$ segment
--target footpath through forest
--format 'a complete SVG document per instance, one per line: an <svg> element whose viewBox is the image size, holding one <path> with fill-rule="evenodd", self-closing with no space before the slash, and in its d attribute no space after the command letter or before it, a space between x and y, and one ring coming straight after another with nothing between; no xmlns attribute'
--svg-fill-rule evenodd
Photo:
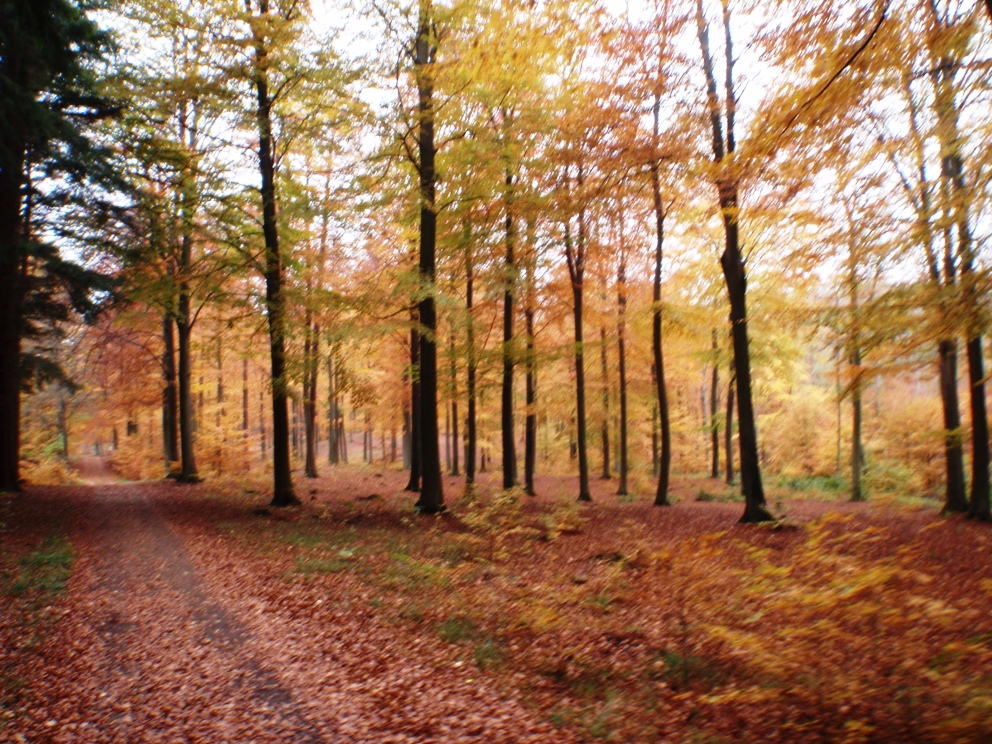
<svg viewBox="0 0 992 744"><path fill-rule="evenodd" d="M76 557L67 596L58 603L60 617L56 624L36 617L23 624L17 637L5 638L3 666L10 671L17 653L33 652L31 643L42 644L12 719L0 723L0 740L68 742L341 742L566 741L570 739L472 678L471 671L439 670L409 647L401 648L395 629L382 627L368 613L326 611L319 629L278 612L262 612L249 575L204 544L193 545L189 535L167 518L159 500L169 484L115 484L90 463L82 468L92 486L35 489L16 505L18 521L32 525L37 538L53 521L64 528ZM47 634L43 640L27 637L35 632Z"/></svg>

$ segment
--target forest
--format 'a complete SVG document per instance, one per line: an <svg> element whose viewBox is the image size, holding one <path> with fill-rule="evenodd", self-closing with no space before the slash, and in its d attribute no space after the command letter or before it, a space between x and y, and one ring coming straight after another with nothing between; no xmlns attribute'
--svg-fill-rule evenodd
<svg viewBox="0 0 992 744"><path fill-rule="evenodd" d="M992 0L184 0L0 0L0 739L16 741L689 742L976 742L992 740L992 590L987 336L992 295Z"/></svg>
<svg viewBox="0 0 992 744"><path fill-rule="evenodd" d="M423 512L444 509L441 471L461 475L469 489L479 472L500 471L503 487L533 492L534 473L579 475L577 498L588 499L590 478L617 478L619 496L638 491L665 505L672 473L722 476L745 496L747 522L769 519L763 482L811 482L859 499L894 490L942 500L944 510L989 520L988 434L983 345L987 299L984 258L989 232L989 13L971 3L845 4L657 2L629 6L589 3L228 3L47 3L6 12L3 219L3 451L0 488L64 476L73 453L107 453L130 478L169 475L181 481L263 467L272 473L273 505L295 503L300 480L346 460L405 466Z"/></svg>

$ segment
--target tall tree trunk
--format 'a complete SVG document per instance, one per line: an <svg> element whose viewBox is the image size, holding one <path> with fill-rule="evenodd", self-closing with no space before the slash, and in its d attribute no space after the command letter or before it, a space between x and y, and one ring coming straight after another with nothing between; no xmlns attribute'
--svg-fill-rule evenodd
<svg viewBox="0 0 992 744"><path fill-rule="evenodd" d="M246 437L249 430L249 401L248 378L248 357L242 359L242 421L241 428Z"/></svg>
<svg viewBox="0 0 992 744"><path fill-rule="evenodd" d="M609 390L606 328L601 326L600 331L600 339L602 390L601 400L603 416L601 426L602 470L600 479L607 480L611 479L609 431Z"/></svg>
<svg viewBox="0 0 992 744"><path fill-rule="evenodd" d="M466 311L467 315L466 338L467 392L467 408L465 458L466 489L469 490L474 484L476 471L477 431L477 396L476 381L477 369L473 307L474 275L474 260L471 249L467 246L465 259L466 281Z"/></svg>
<svg viewBox="0 0 992 744"><path fill-rule="evenodd" d="M565 241L566 257L572 286L573 304L573 315L575 346L574 356L576 380L576 445L578 457L579 477L579 501L591 501L588 470L585 387L583 337L583 284L585 249L584 218L580 213L580 228L577 246L573 248L569 224L565 224ZM581 167L578 184L582 184Z"/></svg>
<svg viewBox="0 0 992 744"><path fill-rule="evenodd" d="M501 429L503 489L513 488L517 482L515 439L513 405L513 380L514 364L513 351L514 329L514 298L516 291L515 236L515 224L513 216L513 177L508 168L505 180L505 206L506 210L505 225L504 293L503 312L502 380L501 397Z"/></svg>
<svg viewBox="0 0 992 744"><path fill-rule="evenodd" d="M420 322L424 331L421 335L420 367L421 417L421 492L415 507L423 513L434 514L444 510L439 447L437 396L437 328L435 298L435 260L437 215L435 201L436 189L433 92L434 88L432 67L436 54L432 0L420 0L417 38L414 47L414 63L417 69L418 105L418 139L420 202L420 264L421 298L419 304Z"/></svg>
<svg viewBox="0 0 992 744"><path fill-rule="evenodd" d="M743 258L739 249L736 216L736 188L720 207L724 210L724 223L726 238L726 246L721 260L730 298L734 363L737 393L738 431L740 451L742 489L745 499L745 510L741 522L770 521L774 519L765 507L766 502L761 481L757 435L751 391L749 345L747 329L747 314L745 298L746 280Z"/></svg>
<svg viewBox="0 0 992 744"><path fill-rule="evenodd" d="M860 355L860 349L855 348L852 363L855 367L855 375L852 385L852 441L851 464L852 475L851 486L851 501L860 502L865 500L862 488L863 452L862 445L862 393L860 375L861 360Z"/></svg>
<svg viewBox="0 0 992 744"><path fill-rule="evenodd" d="M319 326L315 324L311 326L308 322L309 345L306 350L307 364L305 394L303 403L306 446L305 465L305 475L309 478L315 478L319 475L316 467L317 433L317 392L319 353Z"/></svg>
<svg viewBox="0 0 992 744"><path fill-rule="evenodd" d="M163 440L163 451L167 473L174 478L178 473L173 471L173 463L178 463L180 459L179 444L177 374L175 352L175 325L171 314L167 312L163 316L163 336L164 348L162 360L163 378L162 418Z"/></svg>
<svg viewBox="0 0 992 744"><path fill-rule="evenodd" d="M193 203L186 175L179 187L180 225L181 229L179 259L176 271L178 282L176 324L178 347L179 427L181 467L177 481L188 483L196 483L200 481L195 461L194 448L195 416L192 389L191 336L193 324L190 287L191 274L193 270L192 249ZM179 110L179 133L181 141L190 149L194 148L196 134L187 127L187 110L184 103Z"/></svg>
<svg viewBox="0 0 992 744"><path fill-rule="evenodd" d="M710 420L709 425L711 437L711 478L718 479L720 475L719 460L719 422L717 414L719 375L717 332L714 328L712 332L712 339L713 361L711 373L710 400Z"/></svg>
<svg viewBox="0 0 992 744"><path fill-rule="evenodd" d="M525 426L525 492L532 496L536 495L534 480L536 464L537 430L536 391L536 362L534 321L535 315L535 290L534 267L536 261L534 231L534 220L528 220L527 233L528 256L525 265L525 306L524 310L526 343L525 398L526 407Z"/></svg>
<svg viewBox="0 0 992 744"><path fill-rule="evenodd" d="M264 462L267 456L267 444L265 423L264 410L264 392L260 387L259 392L259 424L260 446L261 457Z"/></svg>
<svg viewBox="0 0 992 744"><path fill-rule="evenodd" d="M657 461L658 480L654 503L657 507L670 505L668 496L671 464L671 426L664 367L662 336L662 295L661 290L664 238L664 223L667 216L661 193L660 162L656 157L651 164L653 205L655 220L655 236L652 325L652 342L653 364L658 410L660 418L660 455ZM660 131L660 94L656 93L653 106L653 131L656 150Z"/></svg>
<svg viewBox="0 0 992 744"><path fill-rule="evenodd" d="M18 121L16 112L12 112L11 120L3 122L12 136L2 138L4 145L11 147L0 173L0 295L0 492L15 492L20 490L20 400L21 382L20 361L22 348L24 295L26 284L27 261L23 246L26 241L24 214L22 210L23 187L25 179L26 135L24 122ZM22 72L18 84L25 82L27 72Z"/></svg>
<svg viewBox="0 0 992 744"><path fill-rule="evenodd" d="M953 340L942 340L938 346L939 370L939 382L943 411L945 435L946 492L943 513L963 513L967 511L968 504L965 492L963 450L957 387L957 354L956 345Z"/></svg>
<svg viewBox="0 0 992 744"><path fill-rule="evenodd" d="M217 376L216 387L216 400L217 408L215 422L216 426L221 429L226 413L224 406L225 400L225 395L223 377L223 356L220 336L218 334L215 359Z"/></svg>
<svg viewBox="0 0 992 744"><path fill-rule="evenodd" d="M451 401L450 412L452 427L452 460L450 472L452 476L460 476L459 450L459 419L457 373L456 360L456 349L454 333L454 328L449 341Z"/></svg>
<svg viewBox="0 0 992 744"><path fill-rule="evenodd" d="M627 294L626 266L627 260L626 247L621 226L621 248L617 279L618 307L617 335L618 351L619 395L620 414L619 435L620 446L619 453L619 483L617 495L622 496L628 495L628 412L626 366L626 316Z"/></svg>
<svg viewBox="0 0 992 744"><path fill-rule="evenodd" d="M445 426L444 430L445 450L445 467L450 474L452 465L451 460L451 427L450 408L445 407Z"/></svg>
<svg viewBox="0 0 992 744"><path fill-rule="evenodd" d="M258 0L259 16L252 19L254 55L253 75L257 99L256 120L259 138L258 148L261 183L262 214L265 256L266 307L268 322L271 370L273 424L273 494L271 506L280 507L300 504L293 490L289 447L288 390L285 363L286 309L282 286L282 258L279 245L276 212L275 168L272 151L271 100L269 96L267 73L267 43L264 35L267 31L268 0ZM246 0L246 8L251 13L251 0Z"/></svg>
<svg viewBox="0 0 992 744"><path fill-rule="evenodd" d="M333 348L329 348L327 359L328 394L328 463L332 465L338 464L339 458L338 431L337 420L338 416L337 403L337 388L335 383L334 354Z"/></svg>
<svg viewBox="0 0 992 744"><path fill-rule="evenodd" d="M662 272L665 212L661 201L660 182L655 164L652 168L654 188L654 200L656 223L656 235L653 290L652 331L652 341L653 363L657 401L657 407L660 419L660 449L658 461L658 482L654 502L655 506L666 506L670 504L668 496L671 462L671 427L664 368L662 336L661 278Z"/></svg>
<svg viewBox="0 0 992 744"><path fill-rule="evenodd" d="M982 339L979 334L967 340L967 354L969 362L969 376L973 450L972 459L972 478L969 508L967 514L969 518L986 522L992 521L990 510L989 455L989 433L984 384Z"/></svg>
<svg viewBox="0 0 992 744"><path fill-rule="evenodd" d="M697 0L697 36L702 54L712 129L713 160L724 170L716 182L724 228L725 242L720 261L728 291L737 393L738 421L742 487L745 499L745 510L741 518L742 522L772 521L773 517L767 510L760 473L759 452L752 396L746 303L746 271L743 254L740 249L738 216L739 210L738 187L733 175L725 169L725 159L735 152L735 116L737 104L733 86L733 57L729 4L722 6L726 64L724 113L721 115L715 75L708 39L708 29L701 0ZM726 142L723 133L723 117L726 121Z"/></svg>
<svg viewBox="0 0 992 744"><path fill-rule="evenodd" d="M242 361L242 439L244 459L243 466L244 470L250 470L249 457L249 441L250 435L249 418L248 359L246 356Z"/></svg>
<svg viewBox="0 0 992 744"><path fill-rule="evenodd" d="M188 266L189 249L188 240L184 235L182 251L185 260L181 261L178 304L178 312L176 320L178 347L179 427L181 469L177 481L185 483L196 483L200 481L195 461L194 450L194 417L191 372L191 327L188 321L190 314L190 300L187 280L181 266Z"/></svg>
<svg viewBox="0 0 992 744"><path fill-rule="evenodd" d="M659 463L659 436L658 407L656 402L652 409L652 435L651 439L652 465L652 475L657 478L660 472ZM655 379L654 367L652 363L652 381L656 380Z"/></svg>
<svg viewBox="0 0 992 744"><path fill-rule="evenodd" d="M726 463L725 473L726 483L731 486L735 480L735 472L733 452L733 433L735 402L736 384L733 368L733 362L731 362L727 388L726 416L724 436L724 447Z"/></svg>
<svg viewBox="0 0 992 744"><path fill-rule="evenodd" d="M422 458L421 437L422 433L421 366L421 349L420 334L415 325L411 328L410 341L410 371L411 391L410 414L410 476L405 490L412 492L419 492L421 485L421 470ZM413 313L412 317L416 325L418 313Z"/></svg>

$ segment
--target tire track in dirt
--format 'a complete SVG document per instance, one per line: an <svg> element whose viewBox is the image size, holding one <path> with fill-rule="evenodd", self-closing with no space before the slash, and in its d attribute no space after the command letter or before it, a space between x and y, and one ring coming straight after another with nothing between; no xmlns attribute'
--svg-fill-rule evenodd
<svg viewBox="0 0 992 744"><path fill-rule="evenodd" d="M96 707L103 714L85 728L85 740L97 731L115 741L201 740L291 740L295 742L334 742L340 739L326 724L319 727L306 717L275 673L251 654L248 631L205 591L196 568L182 544L170 531L140 484L96 487L75 540L90 553L89 590L80 595L90 599L83 620L96 640L90 662L99 681ZM90 534L78 534L83 526Z"/></svg>

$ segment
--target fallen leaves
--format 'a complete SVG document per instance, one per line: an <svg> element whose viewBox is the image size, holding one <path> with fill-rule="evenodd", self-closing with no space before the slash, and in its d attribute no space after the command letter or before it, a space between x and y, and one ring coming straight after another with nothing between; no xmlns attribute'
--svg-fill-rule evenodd
<svg viewBox="0 0 992 744"><path fill-rule="evenodd" d="M178 736L200 741L641 741L733 737L767 741L886 740L978 741L987 736L992 700L985 670L992 667L987 529L928 513L805 503L789 505L795 529L772 531L733 526L737 505L683 503L665 511L604 496L582 511L578 531L540 537L567 515L554 479L538 483L546 498L521 498L511 519L475 506L476 532L466 530L457 504L445 518L412 516L399 473L384 472L378 499L361 499L368 486L357 472L342 468L317 484L313 507L253 515L258 496L215 487L160 484L37 490L14 507L21 554L44 532L44 512L69 515L78 561L65 598L50 604L51 631L35 651L8 659L26 679L7 718L8 731L48 741L168 741ZM10 614L4 611L0 631L11 635Z"/></svg>

